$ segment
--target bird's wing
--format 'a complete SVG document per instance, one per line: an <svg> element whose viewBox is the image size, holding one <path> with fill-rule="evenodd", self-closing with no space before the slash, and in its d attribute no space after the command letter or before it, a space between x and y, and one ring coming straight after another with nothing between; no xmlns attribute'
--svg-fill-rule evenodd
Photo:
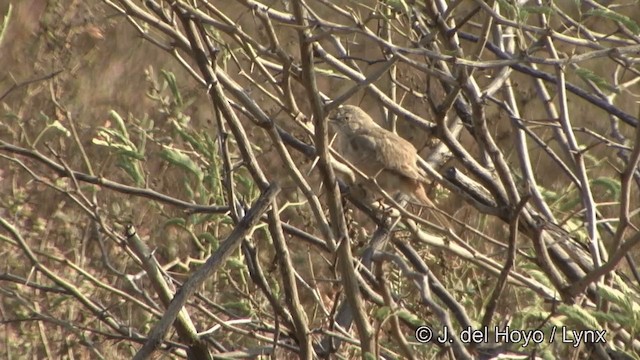
<svg viewBox="0 0 640 360"><path fill-rule="evenodd" d="M395 172L402 176L415 180L424 180L416 165L417 159L417 151L412 144L394 133L385 130L381 128L368 128L361 131L351 139L351 147L367 154L375 154L375 157L384 169Z"/></svg>
<svg viewBox="0 0 640 360"><path fill-rule="evenodd" d="M378 149L376 145L376 140L368 134L362 131L358 131L348 138L347 143L349 150L344 153L343 156L364 173L370 176L374 176L384 168L384 163L378 158Z"/></svg>

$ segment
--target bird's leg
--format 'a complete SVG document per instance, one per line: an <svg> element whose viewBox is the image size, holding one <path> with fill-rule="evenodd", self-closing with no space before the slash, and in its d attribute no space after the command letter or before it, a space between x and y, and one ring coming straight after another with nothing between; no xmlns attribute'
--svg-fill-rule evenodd
<svg viewBox="0 0 640 360"><path fill-rule="evenodd" d="M398 217L401 215L399 211L391 205L387 205L383 202L384 198L382 197L374 203L378 204L378 207L379 211L381 211L385 217ZM403 200L398 200L398 196L397 195L394 199L397 203L402 204Z"/></svg>
<svg viewBox="0 0 640 360"><path fill-rule="evenodd" d="M374 191L374 194L367 194L369 198L373 198L373 201L369 204L374 208L381 212L386 213L392 208L385 205L384 201L384 197L376 191ZM380 188L375 178L382 171L379 171L375 176L364 179L367 183L369 189L376 189Z"/></svg>
<svg viewBox="0 0 640 360"><path fill-rule="evenodd" d="M346 189L342 190L341 188L341 197L340 195L341 200L341 204L344 209L347 205L348 201L347 202L347 197L350 193L350 186L347 186Z"/></svg>

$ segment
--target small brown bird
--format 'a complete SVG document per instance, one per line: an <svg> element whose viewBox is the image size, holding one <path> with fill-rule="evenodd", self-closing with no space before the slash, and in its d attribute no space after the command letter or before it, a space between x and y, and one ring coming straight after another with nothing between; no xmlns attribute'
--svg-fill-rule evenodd
<svg viewBox="0 0 640 360"><path fill-rule="evenodd" d="M396 134L381 127L365 112L360 107L349 105L343 105L330 115L329 120L337 131L336 149L345 159L367 176L374 178L380 187L392 196L401 194L419 204L433 207L434 205L427 195L423 185L427 183L426 176L417 164L417 151L411 143ZM366 197L370 198L376 191L361 183L356 182L357 185L366 191Z"/></svg>

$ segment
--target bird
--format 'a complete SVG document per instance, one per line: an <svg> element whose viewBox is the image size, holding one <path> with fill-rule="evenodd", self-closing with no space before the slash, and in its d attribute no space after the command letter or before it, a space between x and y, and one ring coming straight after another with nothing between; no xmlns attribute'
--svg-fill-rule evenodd
<svg viewBox="0 0 640 360"><path fill-rule="evenodd" d="M380 187L390 195L396 196L422 206L435 207L427 195L424 185L428 183L425 172L417 166L418 154L417 149L408 141L393 132L387 130L379 125L360 107L352 105L342 105L328 115L328 120L336 132L336 151L346 160L368 177L375 180ZM369 198L377 191L365 182L356 181L354 185L361 191L359 195Z"/></svg>

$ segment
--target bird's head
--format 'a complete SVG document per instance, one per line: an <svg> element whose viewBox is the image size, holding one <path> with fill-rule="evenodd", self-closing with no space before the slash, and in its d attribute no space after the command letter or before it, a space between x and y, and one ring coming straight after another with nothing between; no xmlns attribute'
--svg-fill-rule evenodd
<svg viewBox="0 0 640 360"><path fill-rule="evenodd" d="M329 114L328 119L333 126L342 131L352 132L362 128L378 126L368 114L359 107L351 105L343 105L338 108Z"/></svg>

